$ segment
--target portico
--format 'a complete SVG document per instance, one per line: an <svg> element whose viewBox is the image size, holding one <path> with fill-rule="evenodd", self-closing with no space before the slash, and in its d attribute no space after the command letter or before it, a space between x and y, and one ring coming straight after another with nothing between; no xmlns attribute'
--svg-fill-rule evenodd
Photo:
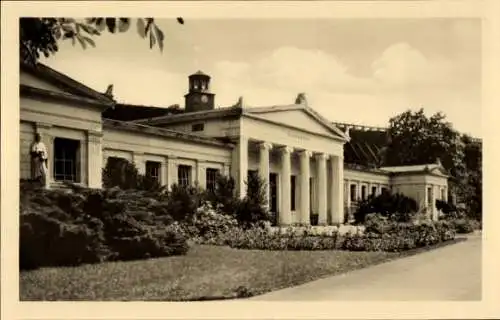
<svg viewBox="0 0 500 320"><path fill-rule="evenodd" d="M339 155L317 152L299 147L254 139L243 139L247 145L239 144L239 147L248 149L246 152L241 150L238 154L247 154L246 164L243 157L239 159L240 168L246 167L248 171L256 171L265 183L267 208L272 212L277 213L277 224L282 225L300 224L305 225L311 224L311 214L318 214L318 225L341 224L344 216L342 187L343 181L343 159ZM240 192L240 196L244 197L246 189L245 181L241 179L237 188ZM277 184L271 188L270 178L274 173L277 177ZM276 197L275 203L271 205L271 198Z"/></svg>

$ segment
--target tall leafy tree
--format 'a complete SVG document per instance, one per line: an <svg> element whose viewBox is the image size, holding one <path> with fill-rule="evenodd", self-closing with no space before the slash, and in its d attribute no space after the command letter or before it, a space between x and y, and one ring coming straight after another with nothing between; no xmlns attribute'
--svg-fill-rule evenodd
<svg viewBox="0 0 500 320"><path fill-rule="evenodd" d="M41 55L48 57L57 53L58 49L58 42L62 40L71 40L75 45L77 41L84 49L88 46L97 46L93 38L100 35L104 32L116 33L117 32L127 32L134 20L130 18L97 17L97 18L76 19L70 18L20 18L20 57L21 61L32 64L36 63ZM150 49L157 45L162 50L165 37L163 31L158 27L153 18L137 18L135 23L137 32L142 38L149 40ZM180 25L184 23L183 18L176 18Z"/></svg>
<svg viewBox="0 0 500 320"><path fill-rule="evenodd" d="M388 130L389 142L384 156L386 164L391 166L400 165L409 165L433 163L439 158L446 169L450 172L453 177L458 178L462 177L465 169L464 158L464 145L460 133L453 129L451 123L445 121L445 116L440 113L436 113L429 118L425 116L423 108L414 112L409 110L390 119L390 125Z"/></svg>
<svg viewBox="0 0 500 320"><path fill-rule="evenodd" d="M391 118L388 132L389 142L384 152L384 163L390 166L434 163L438 158L451 175L450 182L450 191L456 194L460 201L466 204L470 214L476 215L482 208L482 175L481 164L482 154L480 142L455 130L442 113L436 113L430 117L426 117L423 109L416 111L409 110Z"/></svg>

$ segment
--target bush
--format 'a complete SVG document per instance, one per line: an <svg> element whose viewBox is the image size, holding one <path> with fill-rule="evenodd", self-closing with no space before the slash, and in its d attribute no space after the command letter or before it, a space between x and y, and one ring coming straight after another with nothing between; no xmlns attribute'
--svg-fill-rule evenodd
<svg viewBox="0 0 500 320"><path fill-rule="evenodd" d="M338 249L340 244L339 239L338 232L332 232L329 236L325 235L321 236L313 235L303 231L299 232L294 232L288 229L285 233L273 232L268 229L254 227L247 229L234 229L228 234L226 234L223 242L231 247L241 249L266 250L331 250Z"/></svg>
<svg viewBox="0 0 500 320"><path fill-rule="evenodd" d="M28 187L22 183L20 205L20 265L21 269L49 266L78 265L84 263L91 263L109 260L126 260L182 254L187 252L187 238L179 226L173 223L173 218L168 214L165 193L158 191L138 191L115 188L104 190L93 190L78 188L71 190L45 190ZM148 197L154 193L156 198Z"/></svg>
<svg viewBox="0 0 500 320"><path fill-rule="evenodd" d="M240 200L235 199L235 216L239 223L245 228L251 227L251 226L260 221L270 221L271 217L270 213L266 209L266 200L265 195L266 189L264 180L256 173L252 172L248 175L247 186L247 192L245 198Z"/></svg>
<svg viewBox="0 0 500 320"><path fill-rule="evenodd" d="M191 238L194 238L195 242L206 244L221 244L220 241L227 233L238 227L238 221L232 216L220 212L213 208L211 204L208 202L203 204L200 208L198 208L192 222L187 231Z"/></svg>
<svg viewBox="0 0 500 320"><path fill-rule="evenodd" d="M457 233L462 234L468 234L480 229L480 223L477 221L470 219L466 218L462 218L460 219L450 220L450 224L453 226Z"/></svg>
<svg viewBox="0 0 500 320"><path fill-rule="evenodd" d="M366 215L372 213L378 213L395 221L400 222L409 222L418 210L418 204L414 199L400 194L392 194L389 192L383 192L382 194L376 197L371 196L366 200L362 201L354 215L356 223L364 223Z"/></svg>
<svg viewBox="0 0 500 320"><path fill-rule="evenodd" d="M93 225L87 225L83 223L70 223L59 220L55 217L51 217L49 213L45 212L41 213L34 212L29 209L21 210L20 233L20 269L31 269L43 266L75 266L84 263L92 263L104 261L109 255L109 250L104 244L104 236L101 221L93 221Z"/></svg>
<svg viewBox="0 0 500 320"><path fill-rule="evenodd" d="M176 184L172 185L166 201L165 209L175 221L192 221L197 209L202 205L205 194L198 188L194 186L184 186Z"/></svg>
<svg viewBox="0 0 500 320"><path fill-rule="evenodd" d="M147 190L154 191L163 189L163 188L156 179L152 179L151 177L139 174L137 169L134 164L123 158L111 157L107 159L106 167L103 170L103 188L109 188L118 187L124 190L134 189L135 190Z"/></svg>
<svg viewBox="0 0 500 320"><path fill-rule="evenodd" d="M358 233L355 234L351 233L346 235L342 244L342 249L352 251L381 251L398 252L436 244L440 242L452 240L455 238L455 232L453 226L449 223L445 222L403 223L399 223L392 221L383 219L375 215L369 218L370 224L366 226L364 234Z"/></svg>

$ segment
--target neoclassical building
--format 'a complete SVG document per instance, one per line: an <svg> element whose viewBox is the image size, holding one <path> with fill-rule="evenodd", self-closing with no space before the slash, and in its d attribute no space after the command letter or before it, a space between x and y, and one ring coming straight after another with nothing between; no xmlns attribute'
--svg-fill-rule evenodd
<svg viewBox="0 0 500 320"><path fill-rule="evenodd" d="M216 173L230 175L235 179L238 195L244 197L247 177L250 172L256 172L266 181L269 210L277 214L278 225L286 225L295 223L310 224L312 214L317 215L319 224L343 224L361 199L365 199L371 194L379 195L384 189L402 193L415 199L433 219L437 219L436 199L446 200L448 196L448 175L440 163L396 167L366 166L362 162L370 157L375 161L380 148L363 140L362 134L383 135L383 129L355 126L331 122L309 106L303 93L298 95L294 104L260 107L246 107L242 98L233 106L220 108L215 106L215 94L210 91L210 77L201 71L189 76L184 108L176 107L165 108L117 103L109 92L98 92L42 64L35 67L21 65L20 82L20 142L21 180L30 178L30 146L36 133L41 133L42 139L49 151L49 177L51 187L58 187L67 181L94 188L101 188L102 169L108 161L119 158L133 162L141 173L156 179L163 185L198 183L203 188L214 188Z"/></svg>

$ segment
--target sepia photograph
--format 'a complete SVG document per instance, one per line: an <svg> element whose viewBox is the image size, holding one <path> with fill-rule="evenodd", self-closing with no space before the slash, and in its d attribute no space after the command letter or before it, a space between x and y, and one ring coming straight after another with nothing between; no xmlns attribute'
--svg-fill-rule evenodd
<svg viewBox="0 0 500 320"><path fill-rule="evenodd" d="M62 302L320 302L480 302L484 299L483 200L484 23L480 17L285 17L205 17L174 12L174 16L120 15L110 12L67 15L22 15L17 18L16 85L19 107L16 124L15 169L18 211L10 214L18 221L15 257L19 275L15 299L21 302L57 301ZM2 128L4 124L4 102L2 97Z"/></svg>

